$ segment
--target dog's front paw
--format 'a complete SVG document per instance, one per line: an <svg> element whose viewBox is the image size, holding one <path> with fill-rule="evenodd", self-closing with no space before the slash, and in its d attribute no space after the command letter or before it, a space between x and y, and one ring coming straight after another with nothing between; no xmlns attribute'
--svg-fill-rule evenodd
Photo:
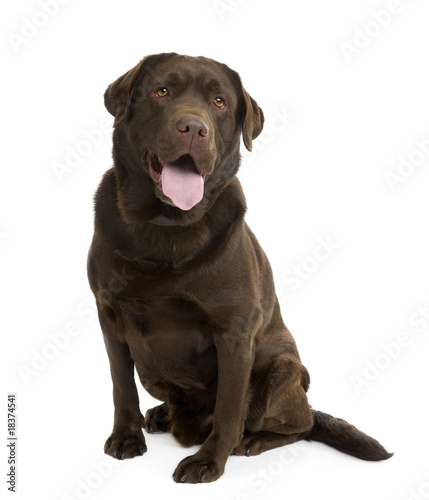
<svg viewBox="0 0 429 500"><path fill-rule="evenodd" d="M197 483L212 482L218 479L224 473L224 464L220 465L214 460L204 460L195 455L183 459L177 467L173 475L174 482L182 483Z"/></svg>
<svg viewBox="0 0 429 500"><path fill-rule="evenodd" d="M132 458L136 456L143 455L143 453L147 451L145 440L141 429L133 430L122 429L120 430L114 430L105 443L104 452L109 455L120 460L128 458Z"/></svg>

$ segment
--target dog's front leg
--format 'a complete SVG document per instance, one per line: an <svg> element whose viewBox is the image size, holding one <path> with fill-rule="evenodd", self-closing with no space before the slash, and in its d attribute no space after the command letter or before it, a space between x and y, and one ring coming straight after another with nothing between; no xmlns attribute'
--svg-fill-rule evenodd
<svg viewBox="0 0 429 500"><path fill-rule="evenodd" d="M118 459L131 458L142 454L147 450L142 430L144 419L139 408L139 400L134 378L134 364L127 344L119 341L116 335L116 324L106 316L101 307L98 307L99 319L110 364L113 387L113 395L115 411L113 431L105 443L104 452Z"/></svg>
<svg viewBox="0 0 429 500"><path fill-rule="evenodd" d="M223 474L226 462L229 455L242 438L246 413L246 399L248 392L250 375L253 362L253 349L250 336L245 338L234 337L228 334L224 334L215 338L218 361L218 383L212 431L196 454L181 461L174 472L173 477L176 482L196 483L201 482L213 482Z"/></svg>

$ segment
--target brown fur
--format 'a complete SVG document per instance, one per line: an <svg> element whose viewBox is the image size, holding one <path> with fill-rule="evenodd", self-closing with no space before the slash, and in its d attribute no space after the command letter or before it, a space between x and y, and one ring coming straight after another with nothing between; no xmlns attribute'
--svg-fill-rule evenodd
<svg viewBox="0 0 429 500"><path fill-rule="evenodd" d="M364 459L378 460L390 457L381 445L345 422L311 410L306 395L309 384L308 372L301 362L293 337L283 323L268 260L243 218L247 205L236 174L239 167L239 146L241 133L247 149L263 128L263 111L244 89L237 73L213 60L167 53L144 58L138 65L110 85L105 94L106 108L116 117L113 145L114 167L105 174L95 197L95 232L88 259L88 276L96 301L111 369L115 414L113 431L105 446L105 452L121 460L147 451L141 426L150 432L169 431L184 445L202 444L200 451L180 462L173 476L176 481L196 483L216 480L223 472L227 458L231 453L250 455L302 439L318 439ZM149 157L152 153L168 162L189 153L205 176L203 200L188 211L182 211L163 195L149 174ZM190 143L177 130L177 123L185 116L203 121L209 133ZM134 366L145 390L164 403L141 416L134 377ZM169 89L168 97L158 98L154 93L160 87ZM226 109L216 107L213 100L220 96L226 101Z"/></svg>

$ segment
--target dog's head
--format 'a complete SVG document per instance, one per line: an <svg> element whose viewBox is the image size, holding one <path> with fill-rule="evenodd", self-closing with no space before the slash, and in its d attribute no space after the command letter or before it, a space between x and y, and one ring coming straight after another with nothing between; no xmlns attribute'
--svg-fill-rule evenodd
<svg viewBox="0 0 429 500"><path fill-rule="evenodd" d="M247 149L251 150L253 141L261 132L264 120L262 111L242 86L239 75L225 65L204 57L181 56L173 52L145 57L140 63L109 86L105 94L105 106L115 118L114 151L115 164L120 191L119 203L123 216L133 222L148 220L173 221L178 224L185 224L198 220L213 203L223 188L236 173L239 163L239 148L241 132Z"/></svg>

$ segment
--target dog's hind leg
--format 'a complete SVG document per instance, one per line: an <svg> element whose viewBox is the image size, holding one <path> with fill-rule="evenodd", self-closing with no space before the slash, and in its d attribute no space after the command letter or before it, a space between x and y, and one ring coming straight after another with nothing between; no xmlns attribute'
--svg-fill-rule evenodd
<svg viewBox="0 0 429 500"><path fill-rule="evenodd" d="M257 455L268 450L308 438L314 425L313 415L306 394L309 382L309 377L307 371L297 359L290 355L280 355L267 372L257 374L252 389L256 395L250 405L245 431L241 441L232 452L236 455Z"/></svg>
<svg viewBox="0 0 429 500"><path fill-rule="evenodd" d="M151 409L147 410L145 417L145 427L146 431L150 433L165 432L169 432L170 428L170 424L169 420L167 403L164 403Z"/></svg>
<svg viewBox="0 0 429 500"><path fill-rule="evenodd" d="M249 457L254 455L258 455L266 451L289 444L291 444L297 441L304 439L308 436L308 432L293 434L282 434L266 431L261 431L254 433L245 433L239 445L233 450L232 455L245 455Z"/></svg>

